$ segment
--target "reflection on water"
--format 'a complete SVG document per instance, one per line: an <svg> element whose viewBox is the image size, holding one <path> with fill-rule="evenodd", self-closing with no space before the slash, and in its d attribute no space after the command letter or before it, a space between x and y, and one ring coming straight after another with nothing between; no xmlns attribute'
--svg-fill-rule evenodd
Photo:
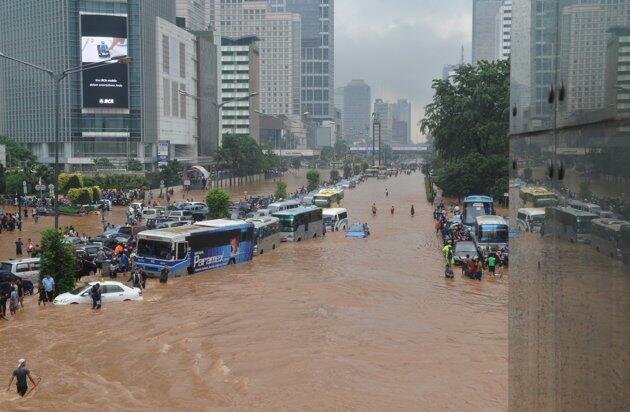
<svg viewBox="0 0 630 412"><path fill-rule="evenodd" d="M86 306L38 308L31 298L17 319L1 323L0 348L2 370L8 374L17 358L26 357L30 368L42 378L42 385L26 401L18 400L13 392L1 392L0 403L16 410L27 406L34 409L63 408L74 410L95 405L106 405L113 410L204 410L216 408L279 410L325 409L380 410L505 410L507 406L507 279L473 281L459 277L445 281L438 242L434 235L431 206L426 203L420 174L370 181L347 193L343 204L348 207L351 221L369 222L373 236L365 240L346 239L342 233L328 233L325 239L283 245L277 251L259 256L252 262L171 281L165 286L150 282L143 301L107 305L96 314ZM372 201L383 211L371 217ZM416 210L415 218L408 213L413 202ZM249 190L252 194L261 187L253 184ZM384 212L394 205L395 216Z"/></svg>

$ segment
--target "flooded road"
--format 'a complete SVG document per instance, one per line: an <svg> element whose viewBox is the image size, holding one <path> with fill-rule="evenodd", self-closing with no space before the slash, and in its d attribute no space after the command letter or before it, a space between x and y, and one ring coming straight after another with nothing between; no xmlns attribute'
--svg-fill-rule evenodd
<svg viewBox="0 0 630 412"><path fill-rule="evenodd" d="M167 286L149 283L144 301L105 305L99 313L92 312L87 305L39 308L32 298L14 320L0 322L0 373L8 379L18 357L26 357L30 369L42 379L41 386L25 399L18 399L14 391L0 393L1 410L81 410L96 405L105 410L339 410L507 410L507 279L466 280L457 273L454 280L444 280L438 241L434 233L431 207L426 201L420 173L386 180L371 180L353 190L347 190L344 206L348 208L351 221L369 222L372 234L369 239L346 239L342 233L328 233L325 238L281 246L277 251L257 257L252 262L169 281ZM372 201L380 208L376 218L370 215ZM413 219L409 212L412 202L417 212ZM258 184L252 184L248 192L254 195ZM393 216L388 212L392 204L397 210Z"/></svg>

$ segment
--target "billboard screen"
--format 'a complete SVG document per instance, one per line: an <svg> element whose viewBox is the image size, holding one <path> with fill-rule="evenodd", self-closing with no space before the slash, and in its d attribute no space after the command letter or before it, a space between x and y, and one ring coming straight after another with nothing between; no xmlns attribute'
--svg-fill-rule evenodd
<svg viewBox="0 0 630 412"><path fill-rule="evenodd" d="M128 55L127 32L127 18L123 16L103 15L81 14L81 48L82 64L84 68L95 65L116 57ZM100 67L96 67L83 71L82 75L83 83L83 108L101 108L105 107L122 108L128 108L128 69L126 63L111 62Z"/></svg>
<svg viewBox="0 0 630 412"><path fill-rule="evenodd" d="M167 141L162 140L157 142L157 156L158 166L163 166L167 165L170 159L169 153L170 143L171 142Z"/></svg>

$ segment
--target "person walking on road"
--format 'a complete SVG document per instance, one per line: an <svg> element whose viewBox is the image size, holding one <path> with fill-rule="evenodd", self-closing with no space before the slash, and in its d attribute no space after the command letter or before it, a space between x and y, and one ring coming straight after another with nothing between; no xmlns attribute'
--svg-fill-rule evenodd
<svg viewBox="0 0 630 412"><path fill-rule="evenodd" d="M387 188L386 187L385 194L387 198L389 194L389 193Z"/></svg>
<svg viewBox="0 0 630 412"><path fill-rule="evenodd" d="M101 294L100 283L95 283L97 284L93 285L90 291L90 295L92 299L93 303L92 309L95 309L100 310L101 308Z"/></svg>
<svg viewBox="0 0 630 412"><path fill-rule="evenodd" d="M411 217L414 217L415 213L415 209L413 204L411 205L411 209L410 211Z"/></svg>
<svg viewBox="0 0 630 412"><path fill-rule="evenodd" d="M53 297L55 285L55 281L54 280L50 275L51 274L47 274L42 281L42 286L43 284L46 300L49 302L53 302Z"/></svg>
<svg viewBox="0 0 630 412"><path fill-rule="evenodd" d="M390 209L390 214L393 215L394 215L395 209L393 205L392 205Z"/></svg>
<svg viewBox="0 0 630 412"><path fill-rule="evenodd" d="M16 252L16 256L21 257L23 253L22 252L23 243L21 239L19 237L15 243Z"/></svg>
<svg viewBox="0 0 630 412"><path fill-rule="evenodd" d="M375 216L377 212L377 209L375 203L373 203L372 208L372 215Z"/></svg>
<svg viewBox="0 0 630 412"><path fill-rule="evenodd" d="M9 391L14 379L16 380L17 393L22 397L26 395L28 391L27 377L33 385L34 389L37 385L37 384L32 377L30 371L26 367L26 363L25 359L21 358L18 362L17 368L13 372L10 381L6 390Z"/></svg>

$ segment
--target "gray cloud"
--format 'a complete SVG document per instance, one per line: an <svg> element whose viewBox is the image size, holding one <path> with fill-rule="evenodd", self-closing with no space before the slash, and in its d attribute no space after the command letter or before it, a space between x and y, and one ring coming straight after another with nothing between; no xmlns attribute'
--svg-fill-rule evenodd
<svg viewBox="0 0 630 412"><path fill-rule="evenodd" d="M335 87L343 86L353 78L362 78L372 87L372 98L381 98L392 101L398 98L407 98L413 105L412 136L418 134L416 124L422 117L423 107L431 101L432 96L431 83L434 78L441 77L443 64L459 62L462 44L465 48L465 59L469 61L472 23L470 0L335 0Z"/></svg>

